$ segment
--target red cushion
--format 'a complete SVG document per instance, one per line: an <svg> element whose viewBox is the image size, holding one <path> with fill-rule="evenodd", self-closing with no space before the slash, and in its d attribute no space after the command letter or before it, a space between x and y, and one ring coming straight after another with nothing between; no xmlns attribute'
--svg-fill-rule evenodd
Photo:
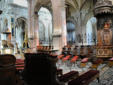
<svg viewBox="0 0 113 85"><path fill-rule="evenodd" d="M108 59L111 61L113 61L113 58Z"/></svg>
<svg viewBox="0 0 113 85"><path fill-rule="evenodd" d="M25 68L23 67L20 67L15 69L19 70L23 70Z"/></svg>
<svg viewBox="0 0 113 85"><path fill-rule="evenodd" d="M16 62L24 62L24 60L20 59L16 59Z"/></svg>
<svg viewBox="0 0 113 85"><path fill-rule="evenodd" d="M88 62L88 58L83 58L81 62L84 63Z"/></svg>
<svg viewBox="0 0 113 85"><path fill-rule="evenodd" d="M23 66L24 68L24 64L22 65L15 65L18 66Z"/></svg>
<svg viewBox="0 0 113 85"><path fill-rule="evenodd" d="M67 55L64 59L63 57L63 61L64 61L68 60L71 56L72 55Z"/></svg>
<svg viewBox="0 0 113 85"><path fill-rule="evenodd" d="M65 55L60 55L59 54L58 59L60 59Z"/></svg>
<svg viewBox="0 0 113 85"><path fill-rule="evenodd" d="M71 62L75 62L78 58L78 56L74 56L71 60Z"/></svg>

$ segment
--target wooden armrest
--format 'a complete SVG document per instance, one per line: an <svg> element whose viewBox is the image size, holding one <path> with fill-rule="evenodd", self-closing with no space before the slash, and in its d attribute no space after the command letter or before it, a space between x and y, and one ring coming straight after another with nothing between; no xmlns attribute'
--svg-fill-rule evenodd
<svg viewBox="0 0 113 85"><path fill-rule="evenodd" d="M59 77L58 76L59 81L66 82L75 77L78 77L79 74L78 71L73 71L69 72Z"/></svg>
<svg viewBox="0 0 113 85"><path fill-rule="evenodd" d="M71 81L69 81L68 85L90 85L88 84L94 80L94 79L99 77L99 71L95 70L89 70L89 71L83 74L75 79L74 79Z"/></svg>

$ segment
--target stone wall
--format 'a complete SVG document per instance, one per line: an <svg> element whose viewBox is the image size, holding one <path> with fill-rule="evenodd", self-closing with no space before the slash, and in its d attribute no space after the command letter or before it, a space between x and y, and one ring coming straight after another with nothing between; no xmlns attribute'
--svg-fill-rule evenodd
<svg viewBox="0 0 113 85"><path fill-rule="evenodd" d="M26 7L21 6L14 3L13 4L13 0L1 0L0 5L0 10L2 10L3 11L1 15L0 16L0 31L1 33L0 38L0 42L5 39L5 35L2 34L3 31L7 31L4 29L9 29L9 30L11 33L16 31L14 30L12 32L12 28L15 29L16 25L16 22L18 18L25 18L26 19L26 23L27 23L28 13L28 8ZM17 42L15 41L19 39L15 39L15 35L13 36L11 36L11 42L14 44ZM6 20L7 22L7 27L6 24ZM13 22L12 24L12 20L13 18Z"/></svg>

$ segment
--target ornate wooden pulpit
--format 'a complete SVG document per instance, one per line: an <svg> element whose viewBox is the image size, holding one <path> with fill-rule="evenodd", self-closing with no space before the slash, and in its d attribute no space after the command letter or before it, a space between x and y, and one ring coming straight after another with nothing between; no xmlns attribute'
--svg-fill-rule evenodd
<svg viewBox="0 0 113 85"><path fill-rule="evenodd" d="M94 11L95 16L97 19L97 39L96 52L96 56L99 57L104 57L104 58L108 57L112 57L113 51L112 53L113 43L112 45L113 41L112 43L113 39L113 22L112 24L113 20L113 6L111 1L105 0L98 0L95 6Z"/></svg>

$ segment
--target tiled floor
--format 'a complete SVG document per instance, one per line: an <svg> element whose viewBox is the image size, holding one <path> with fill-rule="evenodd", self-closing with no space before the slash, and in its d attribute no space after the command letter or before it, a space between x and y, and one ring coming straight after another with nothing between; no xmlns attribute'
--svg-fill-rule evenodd
<svg viewBox="0 0 113 85"><path fill-rule="evenodd" d="M97 80L93 81L90 85L113 85L113 66L112 68L106 67L105 68L103 72L101 70L100 79L100 83L97 82Z"/></svg>
<svg viewBox="0 0 113 85"><path fill-rule="evenodd" d="M103 64L99 65L99 66L97 70L101 71L100 72L100 83L98 83L96 79L92 82L91 81L90 85L113 85L113 67L109 68L107 64ZM79 72L81 74L89 70L92 64L90 63L92 62L88 62L87 66L83 68L80 67L80 61L77 61L74 66L74 64L72 65L71 66L70 62L62 63L63 62L59 60L56 65L58 69L59 68L63 69L63 74L73 70L75 70Z"/></svg>
<svg viewBox="0 0 113 85"><path fill-rule="evenodd" d="M80 66L80 61L75 62L77 63L72 64L69 62L61 63L63 62L59 60L56 65L57 67L58 68L63 69L63 74L68 72L74 70L78 71L80 74L86 71L88 71L92 64L90 63L92 62L88 62L86 67L82 68Z"/></svg>

